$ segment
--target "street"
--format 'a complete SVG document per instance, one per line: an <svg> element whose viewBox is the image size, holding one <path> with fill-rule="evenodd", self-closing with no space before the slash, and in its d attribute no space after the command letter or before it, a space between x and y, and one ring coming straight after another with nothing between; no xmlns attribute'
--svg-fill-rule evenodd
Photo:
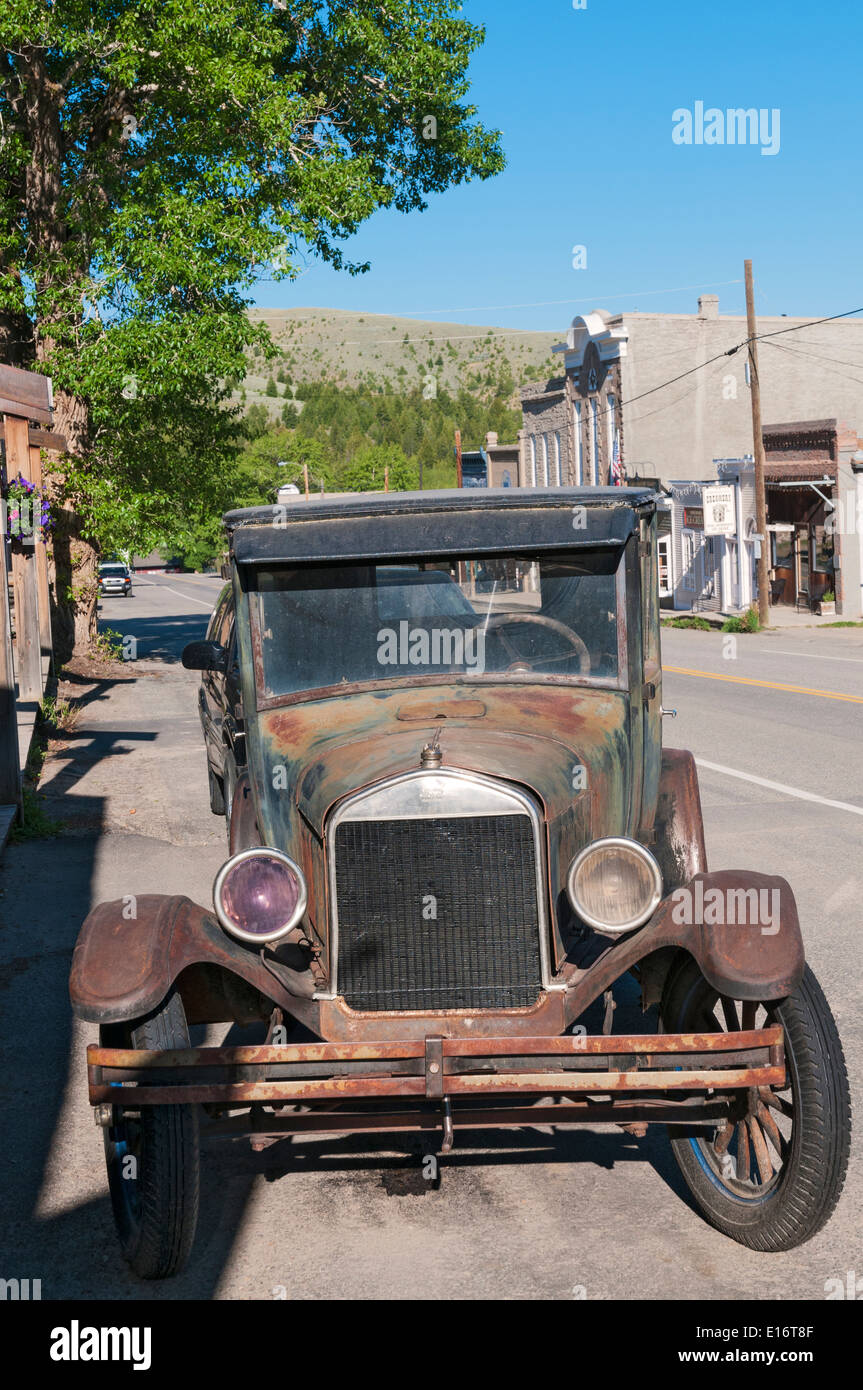
<svg viewBox="0 0 863 1390"><path fill-rule="evenodd" d="M860 1149L855 1145L845 1191L831 1223L810 1243L787 1254L759 1255L712 1230L690 1206L662 1128L639 1140L616 1129L503 1131L473 1147L460 1144L443 1160L440 1187L424 1182L417 1158L405 1149L377 1150L367 1137L303 1139L254 1154L246 1141L204 1140L202 1202L196 1245L188 1271L162 1285L142 1283L127 1271L114 1236L100 1137L87 1103L84 1048L97 1032L72 1020L66 988L71 951L83 917L98 901L147 892L182 893L205 904L226 851L224 823L209 811L203 744L196 708L196 675L178 664L183 644L201 635L222 582L217 576L173 575L137 576L132 599L103 599L101 623L137 640L137 661L83 690L83 709L64 746L47 760L42 780L49 810L69 824L61 837L11 845L0 864L0 1085L6 1120L0 1167L4 1192L1 1268L42 1279L43 1299L700 1299L822 1299L826 1281L863 1268L859 1236L863 1212ZM836 1014L857 1098L863 1066L859 997L859 904L863 883L863 631L801 628L732 639L717 632L663 630L663 705L679 713L663 722L666 744L691 749L698 761L710 867L755 868L787 877L796 893L808 957ZM635 985L621 990L616 1025L640 1029ZM253 1041L257 1033L233 1028L230 1041Z"/></svg>

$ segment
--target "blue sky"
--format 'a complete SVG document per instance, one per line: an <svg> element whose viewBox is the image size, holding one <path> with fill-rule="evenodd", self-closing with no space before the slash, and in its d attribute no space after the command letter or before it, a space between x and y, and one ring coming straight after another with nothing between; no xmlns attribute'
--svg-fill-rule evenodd
<svg viewBox="0 0 863 1390"><path fill-rule="evenodd" d="M574 10L569 0L465 0L464 14L487 27L486 41L472 62L473 99L485 124L502 129L508 167L498 178L455 188L433 198L426 213L376 215L346 247L352 258L372 260L372 271L357 278L315 263L295 284L260 284L256 303L269 307L315 306L562 332L574 314L596 307L663 312L694 312L699 289L720 295L720 312L743 312L743 259L754 259L758 312L816 317L863 306L860 65L863 13L856 0L837 0L820 7L804 0L723 0L722 5L690 0L587 0L587 9ZM678 145L672 142L672 112L701 101L708 107L780 108L780 152L763 156L758 145ZM572 269L574 245L587 248L587 269Z"/></svg>

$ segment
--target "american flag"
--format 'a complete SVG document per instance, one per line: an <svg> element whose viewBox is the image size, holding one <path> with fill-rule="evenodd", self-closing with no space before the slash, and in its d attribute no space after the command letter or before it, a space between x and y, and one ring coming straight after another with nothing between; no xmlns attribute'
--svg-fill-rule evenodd
<svg viewBox="0 0 863 1390"><path fill-rule="evenodd" d="M619 435L615 432L613 447L611 470L613 486L622 486L625 482L625 474L620 452Z"/></svg>

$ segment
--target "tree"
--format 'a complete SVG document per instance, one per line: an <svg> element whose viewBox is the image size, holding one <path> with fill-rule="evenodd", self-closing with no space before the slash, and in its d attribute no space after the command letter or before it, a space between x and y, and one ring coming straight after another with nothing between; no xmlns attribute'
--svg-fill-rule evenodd
<svg viewBox="0 0 863 1390"><path fill-rule="evenodd" d="M368 266L345 261L341 246L376 209L421 210L428 194L504 167L497 134L484 129L467 102L467 65L484 32L459 16L458 0L397 0L357 7L354 0L294 0L283 6L228 0L207 8L205 25L196 0L3 0L0 35L0 361L33 366L55 380L56 428L67 436L69 452L53 482L61 512L54 539L61 647L87 644L95 628L95 567L100 547L148 549L153 543L174 544L224 504L232 489L240 437L226 399L225 379L242 377L247 349L275 356L266 328L251 324L245 311L255 279L295 277L303 247L353 274Z"/></svg>
<svg viewBox="0 0 863 1390"><path fill-rule="evenodd" d="M268 397L276 397L279 395L274 377L271 374L266 384L265 393Z"/></svg>
<svg viewBox="0 0 863 1390"><path fill-rule="evenodd" d="M414 466L395 445L378 445L360 450L340 475L340 483L347 491L383 491L386 483L391 491L414 490L418 484L418 475Z"/></svg>

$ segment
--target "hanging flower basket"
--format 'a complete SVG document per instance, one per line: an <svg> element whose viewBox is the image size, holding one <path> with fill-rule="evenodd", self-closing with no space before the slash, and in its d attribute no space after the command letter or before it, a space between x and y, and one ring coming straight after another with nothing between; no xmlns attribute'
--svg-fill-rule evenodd
<svg viewBox="0 0 863 1390"><path fill-rule="evenodd" d="M45 541L52 525L51 506L45 492L20 474L8 482L3 492L3 514L6 532L15 551L33 549L38 541Z"/></svg>

